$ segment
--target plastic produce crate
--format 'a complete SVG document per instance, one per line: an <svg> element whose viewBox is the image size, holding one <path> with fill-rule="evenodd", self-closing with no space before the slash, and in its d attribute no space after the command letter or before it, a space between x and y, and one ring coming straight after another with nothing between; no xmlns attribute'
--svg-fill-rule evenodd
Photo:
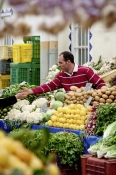
<svg viewBox="0 0 116 175"><path fill-rule="evenodd" d="M0 59L5 59L6 60L10 58L13 58L12 51L12 47L11 46L3 45L4 46L0 46Z"/></svg>
<svg viewBox="0 0 116 175"><path fill-rule="evenodd" d="M3 89L10 86L10 75L0 75L0 89Z"/></svg>
<svg viewBox="0 0 116 175"><path fill-rule="evenodd" d="M89 155L83 155L81 158L81 159L82 175L116 175L116 159L99 159L88 154Z"/></svg>
<svg viewBox="0 0 116 175"><path fill-rule="evenodd" d="M0 60L0 74L10 74L10 63L12 62L10 58L9 60Z"/></svg>
<svg viewBox="0 0 116 175"><path fill-rule="evenodd" d="M40 85L40 64L32 63L31 66L31 84L34 85Z"/></svg>
<svg viewBox="0 0 116 175"><path fill-rule="evenodd" d="M22 63L31 62L32 60L32 44L13 44L12 49L13 47L13 62L16 63Z"/></svg>
<svg viewBox="0 0 116 175"><path fill-rule="evenodd" d="M23 82L24 81L28 82L31 86L33 84L36 85L40 85L40 65L35 63L36 64L26 63L11 63L10 66L10 85L18 84Z"/></svg>
<svg viewBox="0 0 116 175"><path fill-rule="evenodd" d="M40 36L27 36L23 38L24 43L32 43L32 62L40 63Z"/></svg>

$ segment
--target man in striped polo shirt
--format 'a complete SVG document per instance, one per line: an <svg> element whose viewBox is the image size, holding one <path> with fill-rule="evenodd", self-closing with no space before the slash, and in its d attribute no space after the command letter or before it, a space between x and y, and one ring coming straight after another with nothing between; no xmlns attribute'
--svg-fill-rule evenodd
<svg viewBox="0 0 116 175"><path fill-rule="evenodd" d="M92 83L92 87L95 89L99 89L103 86L105 86L105 83L102 78L101 78L96 74L95 74L91 68L75 64L74 62L74 58L73 54L67 51L65 51L61 53L58 58L58 66L59 66L61 70L56 76L53 80L46 84L44 84L35 88L30 89L24 88L22 88L21 92L25 92L27 95L34 94L41 94L47 92L56 90L62 88L64 88L66 92L70 91L70 87L73 86L77 86L78 88L83 87L85 87L86 83Z"/></svg>

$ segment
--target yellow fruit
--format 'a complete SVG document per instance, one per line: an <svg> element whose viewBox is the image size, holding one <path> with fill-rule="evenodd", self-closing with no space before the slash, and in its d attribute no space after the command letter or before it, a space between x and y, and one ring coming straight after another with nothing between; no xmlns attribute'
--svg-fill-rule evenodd
<svg viewBox="0 0 116 175"><path fill-rule="evenodd" d="M53 164L49 163L51 164L48 164L47 169L46 167L47 174L52 175L60 175L60 173L59 169L57 165Z"/></svg>
<svg viewBox="0 0 116 175"><path fill-rule="evenodd" d="M85 126L86 125L80 125L80 130L84 130Z"/></svg>
<svg viewBox="0 0 116 175"><path fill-rule="evenodd" d="M86 107L87 111L91 111L92 109L92 107L90 106L88 106Z"/></svg>
<svg viewBox="0 0 116 175"><path fill-rule="evenodd" d="M80 109L76 109L75 114L80 114Z"/></svg>
<svg viewBox="0 0 116 175"><path fill-rule="evenodd" d="M29 166L33 169L43 169L44 167L43 163L42 163L41 159L37 158L36 156L32 156L31 160L29 164Z"/></svg>
<svg viewBox="0 0 116 175"><path fill-rule="evenodd" d="M85 116L81 116L81 120L85 121L87 117Z"/></svg>
<svg viewBox="0 0 116 175"><path fill-rule="evenodd" d="M76 114L75 117L76 119L80 119L81 116L78 114Z"/></svg>
<svg viewBox="0 0 116 175"><path fill-rule="evenodd" d="M59 127L62 128L63 127L63 123L59 123Z"/></svg>
<svg viewBox="0 0 116 175"><path fill-rule="evenodd" d="M76 108L81 109L81 107L84 105L78 104L77 103Z"/></svg>
<svg viewBox="0 0 116 175"><path fill-rule="evenodd" d="M62 107L63 113L67 113L65 112L70 108L66 107L63 107L63 109Z"/></svg>
<svg viewBox="0 0 116 175"><path fill-rule="evenodd" d="M58 107L57 110L57 112L63 112L63 108L62 107Z"/></svg>
<svg viewBox="0 0 116 175"><path fill-rule="evenodd" d="M80 125L84 124L84 120L80 120Z"/></svg>
<svg viewBox="0 0 116 175"><path fill-rule="evenodd" d="M63 115L63 112L59 112L57 116L58 117L63 117L64 113Z"/></svg>
<svg viewBox="0 0 116 175"><path fill-rule="evenodd" d="M58 111L56 111L52 114L56 116L58 115Z"/></svg>
<svg viewBox="0 0 116 175"><path fill-rule="evenodd" d="M83 116L87 115L86 114L86 113L83 109L81 112L80 110L80 115Z"/></svg>
<svg viewBox="0 0 116 175"><path fill-rule="evenodd" d="M0 166L7 166L8 165L8 161L9 153L7 149L1 145L0 146Z"/></svg>
<svg viewBox="0 0 116 175"><path fill-rule="evenodd" d="M52 115L50 119L51 119L52 123L53 122L57 121L57 116L53 115Z"/></svg>
<svg viewBox="0 0 116 175"><path fill-rule="evenodd" d="M71 109L75 109L75 104L70 104L69 107Z"/></svg>
<svg viewBox="0 0 116 175"><path fill-rule="evenodd" d="M53 126L53 123L50 119L47 123L48 126Z"/></svg>
<svg viewBox="0 0 116 175"><path fill-rule="evenodd" d="M68 108L66 112L66 114L71 114L71 109Z"/></svg>

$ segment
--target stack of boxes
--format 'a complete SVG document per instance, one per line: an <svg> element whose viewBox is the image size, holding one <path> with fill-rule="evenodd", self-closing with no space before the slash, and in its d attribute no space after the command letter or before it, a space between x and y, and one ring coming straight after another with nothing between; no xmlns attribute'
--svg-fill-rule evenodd
<svg viewBox="0 0 116 175"><path fill-rule="evenodd" d="M3 45L4 46L0 46L0 89L4 89L5 87L9 87L10 85L10 64L12 61L12 56L13 58L12 53L12 48L11 46Z"/></svg>
<svg viewBox="0 0 116 175"><path fill-rule="evenodd" d="M25 37L23 38L24 44L13 44L12 48L13 52L13 63L10 64L10 85L18 84L23 82L24 81L30 84L31 85L40 85L40 36L28 36L30 37Z"/></svg>

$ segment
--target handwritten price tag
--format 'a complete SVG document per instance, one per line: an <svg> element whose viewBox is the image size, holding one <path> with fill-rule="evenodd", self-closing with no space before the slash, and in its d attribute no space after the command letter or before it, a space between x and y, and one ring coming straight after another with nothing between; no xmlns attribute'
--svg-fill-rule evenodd
<svg viewBox="0 0 116 175"><path fill-rule="evenodd" d="M90 90L92 86L92 83L87 83L84 90L86 92Z"/></svg>
<svg viewBox="0 0 116 175"><path fill-rule="evenodd" d="M91 103L93 97L91 96L90 95L86 103L84 103L85 108L86 107L90 105L89 104Z"/></svg>

